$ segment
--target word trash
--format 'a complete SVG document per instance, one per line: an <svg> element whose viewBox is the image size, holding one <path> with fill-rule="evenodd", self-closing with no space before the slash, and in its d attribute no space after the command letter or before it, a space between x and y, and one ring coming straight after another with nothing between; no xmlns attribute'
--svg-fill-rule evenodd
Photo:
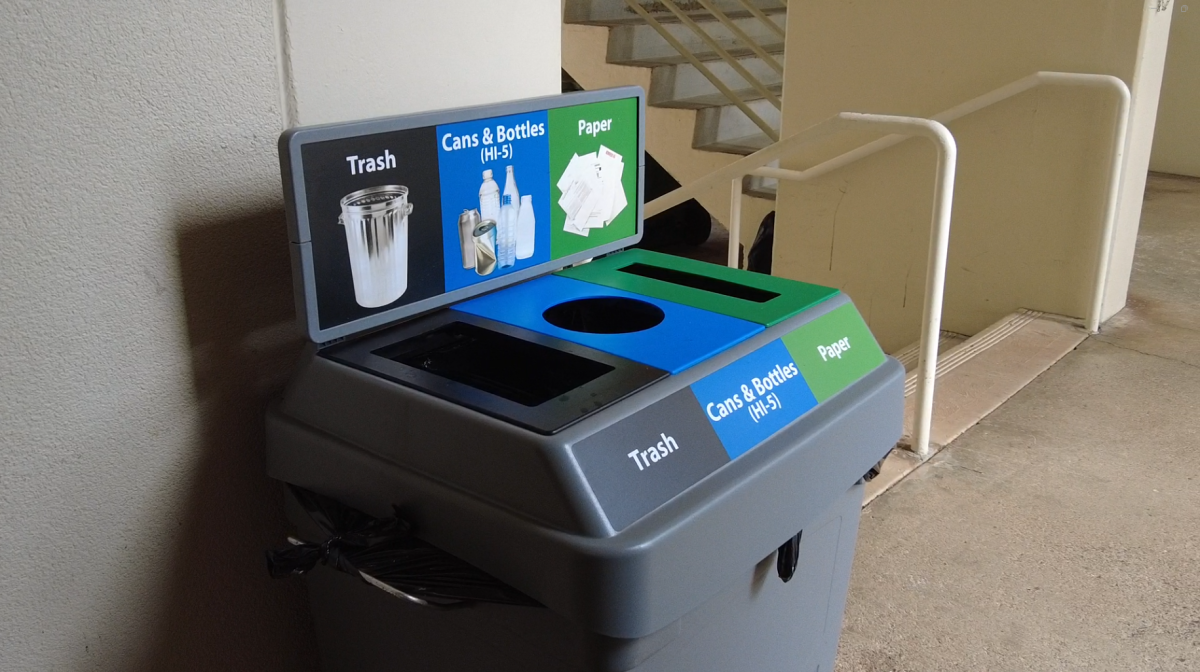
<svg viewBox="0 0 1200 672"><path fill-rule="evenodd" d="M355 175L393 168L397 167L396 157L391 154L389 150L385 149L383 155L372 158L361 159L356 155L348 156L344 159L350 164L350 171L351 175Z"/></svg>
<svg viewBox="0 0 1200 672"><path fill-rule="evenodd" d="M654 463L656 463L680 448L677 441L671 436L660 433L661 440L655 445L650 446L647 450L639 450L635 449L626 455L635 461L640 472Z"/></svg>

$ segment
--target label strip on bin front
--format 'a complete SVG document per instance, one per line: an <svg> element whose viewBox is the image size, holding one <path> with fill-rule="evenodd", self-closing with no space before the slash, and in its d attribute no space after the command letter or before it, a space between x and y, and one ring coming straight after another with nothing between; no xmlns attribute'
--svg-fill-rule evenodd
<svg viewBox="0 0 1200 672"><path fill-rule="evenodd" d="M614 529L623 529L714 471L749 451L784 427L882 364L886 358L853 305L846 304L729 364L664 399L574 445L573 452Z"/></svg>

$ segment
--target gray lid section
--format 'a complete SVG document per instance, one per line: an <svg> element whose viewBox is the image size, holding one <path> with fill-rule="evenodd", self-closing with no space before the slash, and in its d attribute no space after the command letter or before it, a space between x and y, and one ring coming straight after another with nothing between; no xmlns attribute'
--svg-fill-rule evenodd
<svg viewBox="0 0 1200 672"><path fill-rule="evenodd" d="M292 252L294 289L299 323L314 343L324 344L569 266L581 261L636 244L642 237L644 150L644 91L639 87L622 87L521 100L491 105L291 129L282 134L279 141L280 164ZM635 215L635 234L582 250L462 287L414 292L412 300L399 304L393 301L374 308L361 301L353 309L335 314L328 299L321 301L318 295L323 281L321 249L314 249L313 227L337 220L336 215L312 221L309 187L303 150L320 142L347 141L411 130L428 129L432 135L437 126L625 99L637 99L637 162L637 172L635 202L629 204ZM408 190L408 209L420 217L441 209L438 197L427 192L418 195ZM426 270L421 266L428 258L410 258L408 274L413 277ZM426 288L433 286L437 272L425 272ZM503 190L505 174L497 173L496 182ZM426 169L436 176L439 168L435 161ZM344 225L335 228L343 236ZM363 244L377 245L373 239ZM458 217L458 210L448 213Z"/></svg>

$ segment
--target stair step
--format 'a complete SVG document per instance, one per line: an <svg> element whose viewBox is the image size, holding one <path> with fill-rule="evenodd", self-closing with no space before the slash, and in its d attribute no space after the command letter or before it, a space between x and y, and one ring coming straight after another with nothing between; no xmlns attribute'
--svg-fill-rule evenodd
<svg viewBox="0 0 1200 672"><path fill-rule="evenodd" d="M614 64L649 67L660 65L682 64L689 62L651 26L641 23L634 25L622 25L611 28L608 39L607 61ZM784 50L784 40L755 17L735 18L732 22L769 54L778 54L781 63ZM663 24L668 33L685 45L701 61L717 60L720 56L688 26L677 22ZM748 48L721 22L711 19L697 20L697 24L725 50L736 57L751 55L752 51ZM779 26L784 28L786 13L775 13L768 16Z"/></svg>
<svg viewBox="0 0 1200 672"><path fill-rule="evenodd" d="M1086 339L1087 333L1070 319L1030 310L1020 310L964 341L940 351L931 433L931 456L984 418ZM922 462L911 452L898 448L885 461L881 473L866 486L864 506L921 466ZM915 402L915 373L910 373L906 380L905 432L910 437ZM912 345L896 354L915 352L918 346Z"/></svg>
<svg viewBox="0 0 1200 672"><path fill-rule="evenodd" d="M939 366L941 366L945 357L949 355L952 349L968 340L967 336L948 331L941 331L938 345L939 359ZM891 354L903 364L906 372L911 374L916 368L919 362L920 343L919 341Z"/></svg>
<svg viewBox="0 0 1200 672"><path fill-rule="evenodd" d="M725 105L731 102L701 71L691 64L658 66L653 69L647 104L660 107L692 109ZM755 88L727 62L720 60L706 63L706 67L723 83L745 101L761 99L763 95ZM739 64L777 97L782 95L782 76L760 58L753 56L736 59Z"/></svg>
<svg viewBox="0 0 1200 672"><path fill-rule="evenodd" d="M748 175L743 177L743 193L746 195L771 200L776 200L778 193L778 180L774 178L769 178L752 175Z"/></svg>
<svg viewBox="0 0 1200 672"><path fill-rule="evenodd" d="M563 21L567 23L608 26L643 23L641 17L628 7L624 0L567 0L564 10ZM663 3L655 1L639 0L639 4L654 18L661 22L678 22L677 18ZM711 4L731 18L752 17L740 0L711 0ZM786 5L780 0L747 0L750 4L768 15L786 13ZM686 0L676 0L677 5L689 18L712 18L707 10L697 2Z"/></svg>
<svg viewBox="0 0 1200 672"><path fill-rule="evenodd" d="M770 145L773 141L758 126L735 105L730 104L717 107L708 107L697 111L693 140L693 148L703 150L746 155ZM780 111L764 99L748 101L747 105L770 126L777 129L780 124Z"/></svg>

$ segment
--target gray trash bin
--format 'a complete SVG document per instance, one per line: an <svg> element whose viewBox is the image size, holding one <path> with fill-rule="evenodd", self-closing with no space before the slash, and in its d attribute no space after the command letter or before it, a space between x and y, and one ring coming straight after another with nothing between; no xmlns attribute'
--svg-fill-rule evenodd
<svg viewBox="0 0 1200 672"><path fill-rule="evenodd" d="M544 112L595 116L627 99L641 115L641 90L619 89L450 113L288 132L280 142L295 251L298 305L314 345L267 418L268 473L381 518L400 511L418 537L524 593L545 608L488 604L450 609L419 606L325 567L307 577L324 670L637 670L641 671L832 670L863 497L862 478L891 449L902 430L904 368L883 355L851 301L836 290L640 251L616 252L579 268L565 268L581 258L615 251L640 236L640 188L628 195L639 206L634 235L457 291L407 298L378 312L344 309L322 295L324 255L336 255L301 223L347 187L312 175L328 162L352 149L445 123ZM410 247L420 248L423 227L452 225L463 205L453 204L442 223L421 208L409 216ZM321 530L293 500L288 511L299 537L320 542ZM353 297L352 286L342 281L342 297ZM410 287L421 286L414 262Z"/></svg>

